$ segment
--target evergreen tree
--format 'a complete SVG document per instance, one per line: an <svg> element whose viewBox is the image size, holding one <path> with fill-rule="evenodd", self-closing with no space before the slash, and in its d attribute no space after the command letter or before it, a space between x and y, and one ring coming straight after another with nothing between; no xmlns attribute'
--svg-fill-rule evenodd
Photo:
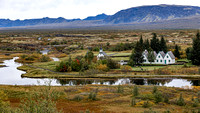
<svg viewBox="0 0 200 113"><path fill-rule="evenodd" d="M150 46L148 38L147 40L145 40L144 44L144 48L147 50L149 50Z"/></svg>
<svg viewBox="0 0 200 113"><path fill-rule="evenodd" d="M130 57L129 64L130 65L132 66L137 65L143 62L143 54L142 56L143 51L141 46L139 42L137 42L135 48L134 48Z"/></svg>
<svg viewBox="0 0 200 113"><path fill-rule="evenodd" d="M191 57L192 63L192 64L196 65L200 65L200 36L199 31L196 35L196 38L193 39L193 48Z"/></svg>
<svg viewBox="0 0 200 113"><path fill-rule="evenodd" d="M153 51L152 50L151 48L149 52L148 50L148 57L147 58L151 65L152 61L153 63L156 58Z"/></svg>
<svg viewBox="0 0 200 113"><path fill-rule="evenodd" d="M157 37L156 33L153 33L153 37L151 41L151 49L152 47L153 51L156 51L158 53L160 49L160 46L159 39L157 39Z"/></svg>
<svg viewBox="0 0 200 113"><path fill-rule="evenodd" d="M160 46L160 51L165 51L163 52L167 53L167 48L166 41L165 41L163 36L161 37Z"/></svg>
<svg viewBox="0 0 200 113"><path fill-rule="evenodd" d="M179 46L177 45L175 45L175 49L174 53L175 57L180 58Z"/></svg>
<svg viewBox="0 0 200 113"><path fill-rule="evenodd" d="M187 59L190 60L191 60L192 55L192 51L193 51L192 47L188 47L186 50Z"/></svg>
<svg viewBox="0 0 200 113"><path fill-rule="evenodd" d="M142 36L142 34L139 41L140 48L141 46L142 51L144 51L144 44Z"/></svg>

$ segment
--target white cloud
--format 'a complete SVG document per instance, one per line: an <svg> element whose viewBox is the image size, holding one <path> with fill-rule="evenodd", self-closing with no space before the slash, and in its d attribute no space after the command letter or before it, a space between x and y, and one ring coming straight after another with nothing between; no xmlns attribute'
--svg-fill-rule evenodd
<svg viewBox="0 0 200 113"><path fill-rule="evenodd" d="M132 7L144 5L151 5L166 4L187 5L193 5L195 6L199 4L199 0L147 0L96 0L0 0L0 18L21 19L39 18L46 17L56 18L59 17L64 17L68 19L77 18L84 18L88 16L93 16L98 14L105 13L110 15L115 13L120 10L125 9Z"/></svg>

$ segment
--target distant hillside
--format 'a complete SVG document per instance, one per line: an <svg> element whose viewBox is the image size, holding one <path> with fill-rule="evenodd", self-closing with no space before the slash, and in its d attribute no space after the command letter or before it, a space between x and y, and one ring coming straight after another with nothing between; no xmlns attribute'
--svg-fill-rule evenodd
<svg viewBox="0 0 200 113"><path fill-rule="evenodd" d="M84 19L85 20L102 20L108 17L109 17L109 16L103 13L104 14L100 14L96 16L90 16Z"/></svg>
<svg viewBox="0 0 200 113"><path fill-rule="evenodd" d="M59 23L68 22L72 22L77 20L81 20L79 19L74 19L68 20L64 18L61 17L57 18L52 18L44 17L46 18L37 19L33 19L17 20L1 19L0 20L0 27L8 27L23 26L30 26L37 25L46 24Z"/></svg>
<svg viewBox="0 0 200 113"><path fill-rule="evenodd" d="M111 16L105 19L104 22L108 23L119 24L117 23L121 23L138 22L136 23L143 22L154 22L164 20L171 20L179 18L183 18L193 16L200 15L200 7L190 6L169 5L155 5L153 6L145 6L135 7L124 10L122 10Z"/></svg>
<svg viewBox="0 0 200 113"><path fill-rule="evenodd" d="M155 5L151 6L143 6L130 8L128 9L122 10L113 15L100 14L96 16L90 16L82 20L80 19L66 19L61 17L57 18L47 18L49 17L38 19L14 20L4 19L0 19L0 28L3 29L41 29L76 29L110 29L199 29L200 27L200 7L192 6L169 5L168 5Z"/></svg>

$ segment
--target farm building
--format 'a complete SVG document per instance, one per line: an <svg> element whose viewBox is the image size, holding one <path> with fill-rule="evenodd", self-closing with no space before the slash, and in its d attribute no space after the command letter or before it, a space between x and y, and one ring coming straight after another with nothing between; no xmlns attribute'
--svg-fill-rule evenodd
<svg viewBox="0 0 200 113"><path fill-rule="evenodd" d="M154 51L153 50L153 54L155 58L154 62L150 62L153 64L174 64L175 62L175 58L174 54L170 51L169 50L166 54L162 51L161 50L158 54ZM146 64L150 64L149 59L148 61L148 56L149 54L147 50L146 50L143 52L144 62L142 63Z"/></svg>

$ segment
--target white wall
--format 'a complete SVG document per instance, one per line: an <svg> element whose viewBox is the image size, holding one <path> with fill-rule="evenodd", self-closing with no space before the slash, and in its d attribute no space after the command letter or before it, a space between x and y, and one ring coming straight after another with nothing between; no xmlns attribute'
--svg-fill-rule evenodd
<svg viewBox="0 0 200 113"><path fill-rule="evenodd" d="M155 64L164 64L164 59L160 53L158 53L158 55L156 57Z"/></svg>

